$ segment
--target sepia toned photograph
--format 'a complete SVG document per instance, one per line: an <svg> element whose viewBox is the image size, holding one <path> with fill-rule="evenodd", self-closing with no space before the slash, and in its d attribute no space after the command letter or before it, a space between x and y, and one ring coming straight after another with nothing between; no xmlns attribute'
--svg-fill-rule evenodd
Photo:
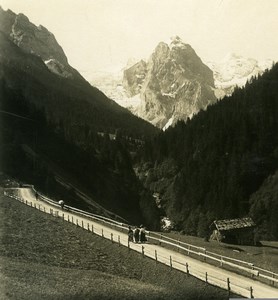
<svg viewBox="0 0 278 300"><path fill-rule="evenodd" d="M278 0L0 0L0 300L181 300L278 299Z"/></svg>

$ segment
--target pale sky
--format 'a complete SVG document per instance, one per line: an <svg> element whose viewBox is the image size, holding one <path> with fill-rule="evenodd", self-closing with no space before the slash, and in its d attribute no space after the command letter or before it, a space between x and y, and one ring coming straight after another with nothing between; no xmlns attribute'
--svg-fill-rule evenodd
<svg viewBox="0 0 278 300"><path fill-rule="evenodd" d="M167 41L172 36L177 35L181 37L184 42L192 46L203 61L220 61L227 53L232 52L259 60L270 59L278 61L278 0L0 0L0 4L4 10L9 8L16 13L24 13L30 21L37 25L41 24L54 34L58 42L63 48L71 65L81 72L87 71L91 72L111 69L112 66L118 69L125 64L130 57L141 58L148 58L160 41Z"/></svg>

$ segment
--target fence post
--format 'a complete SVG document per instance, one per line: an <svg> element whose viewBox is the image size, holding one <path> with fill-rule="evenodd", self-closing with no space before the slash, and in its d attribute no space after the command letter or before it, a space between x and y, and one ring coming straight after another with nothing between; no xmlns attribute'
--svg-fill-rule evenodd
<svg viewBox="0 0 278 300"><path fill-rule="evenodd" d="M178 238L178 246L181 246L180 245L180 238ZM178 252L180 252L180 248L178 247Z"/></svg>
<svg viewBox="0 0 278 300"><path fill-rule="evenodd" d="M34 207L36 210L36 203L34 203Z"/></svg>
<svg viewBox="0 0 278 300"><path fill-rule="evenodd" d="M142 246L142 256L144 259L144 246Z"/></svg>
<svg viewBox="0 0 278 300"><path fill-rule="evenodd" d="M87 225L87 230L90 231L90 227L88 222Z"/></svg>
<svg viewBox="0 0 278 300"><path fill-rule="evenodd" d="M187 261L186 263L186 272L188 276L189 274L189 267Z"/></svg>
<svg viewBox="0 0 278 300"><path fill-rule="evenodd" d="M111 240L113 244L113 233L111 233Z"/></svg>
<svg viewBox="0 0 278 300"><path fill-rule="evenodd" d="M170 255L170 267L172 271L172 257Z"/></svg>
<svg viewBox="0 0 278 300"><path fill-rule="evenodd" d="M44 214L46 211L45 206L44 208Z"/></svg>
<svg viewBox="0 0 278 300"><path fill-rule="evenodd" d="M205 280L207 284L208 282L208 273L206 271L205 276Z"/></svg>
<svg viewBox="0 0 278 300"><path fill-rule="evenodd" d="M128 239L128 251L130 251L130 243Z"/></svg>
<svg viewBox="0 0 278 300"><path fill-rule="evenodd" d="M76 219L76 225L78 228L78 219Z"/></svg>
<svg viewBox="0 0 278 300"><path fill-rule="evenodd" d="M190 256L190 244L188 247L188 256Z"/></svg>
<svg viewBox="0 0 278 300"><path fill-rule="evenodd" d="M104 237L103 228L102 229L102 237Z"/></svg>
<svg viewBox="0 0 278 300"><path fill-rule="evenodd" d="M230 281L228 277L227 279L227 284L228 296L230 296Z"/></svg>
<svg viewBox="0 0 278 300"><path fill-rule="evenodd" d="M93 234L94 232L94 230L93 223L91 227L93 229L91 230Z"/></svg>
<svg viewBox="0 0 278 300"><path fill-rule="evenodd" d="M73 220L73 215L72 218L72 223L74 223Z"/></svg>
<svg viewBox="0 0 278 300"><path fill-rule="evenodd" d="M155 250L155 257L156 263L156 265L158 260L157 259L157 250Z"/></svg>
<svg viewBox="0 0 278 300"><path fill-rule="evenodd" d="M118 235L118 242L120 248L120 235Z"/></svg>
<svg viewBox="0 0 278 300"><path fill-rule="evenodd" d="M64 222L64 212L62 215L63 220Z"/></svg>
<svg viewBox="0 0 278 300"><path fill-rule="evenodd" d="M204 251L204 255L206 255L206 248ZM204 261L206 261L206 256L204 256Z"/></svg>
<svg viewBox="0 0 278 300"><path fill-rule="evenodd" d="M84 228L84 223L82 219L82 228Z"/></svg>
<svg viewBox="0 0 278 300"><path fill-rule="evenodd" d="M223 267L223 259L221 255L221 257L220 266Z"/></svg>
<svg viewBox="0 0 278 300"><path fill-rule="evenodd" d="M251 285L250 287L250 298L254 298L253 293L253 289Z"/></svg>
<svg viewBox="0 0 278 300"><path fill-rule="evenodd" d="M160 236L159 245L161 245L162 235L161 233Z"/></svg>
<svg viewBox="0 0 278 300"><path fill-rule="evenodd" d="M68 222L70 222L70 219L68 214Z"/></svg>

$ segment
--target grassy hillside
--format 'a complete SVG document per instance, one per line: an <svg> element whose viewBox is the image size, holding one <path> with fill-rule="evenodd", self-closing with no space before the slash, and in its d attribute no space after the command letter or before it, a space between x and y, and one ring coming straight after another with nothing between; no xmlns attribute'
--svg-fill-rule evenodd
<svg viewBox="0 0 278 300"><path fill-rule="evenodd" d="M1 195L0 200L0 230L1 242L0 246L1 274L1 299L121 299L227 299L227 292L205 284L198 280L160 264L156 265L152 259L142 258L140 254L119 246L81 229L26 206Z"/></svg>
<svg viewBox="0 0 278 300"><path fill-rule="evenodd" d="M163 233L163 235L179 240L183 242L205 248L209 251L225 256L244 261L252 263L256 266L262 268L278 273L278 242L272 241L261 241L262 245L258 246L236 245L224 243L220 243L216 241L212 241L208 242L201 238L193 236L185 235L175 232L169 233Z"/></svg>

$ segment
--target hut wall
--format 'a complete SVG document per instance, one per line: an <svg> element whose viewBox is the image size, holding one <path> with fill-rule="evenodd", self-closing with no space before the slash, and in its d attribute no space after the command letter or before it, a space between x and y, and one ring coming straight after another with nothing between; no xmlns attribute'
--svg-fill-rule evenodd
<svg viewBox="0 0 278 300"><path fill-rule="evenodd" d="M241 245L253 245L254 243L254 232L253 234L254 229L252 228L239 228L241 229L237 229L225 231L221 231L221 234L225 237L223 241L229 243Z"/></svg>

